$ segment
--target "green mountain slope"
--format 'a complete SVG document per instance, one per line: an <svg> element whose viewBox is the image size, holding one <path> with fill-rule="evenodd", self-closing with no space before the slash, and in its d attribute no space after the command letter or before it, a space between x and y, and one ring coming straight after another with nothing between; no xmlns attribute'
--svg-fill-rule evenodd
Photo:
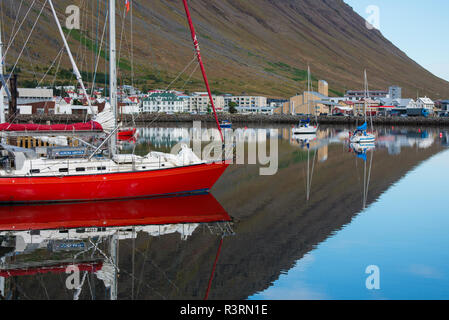
<svg viewBox="0 0 449 320"><path fill-rule="evenodd" d="M342 0L190 0L191 11L198 34L206 68L213 88L218 92L262 94L279 97L286 97L301 91L305 88L307 64L310 64L314 78L328 80L332 94L339 94L348 89L363 89L363 68L368 70L370 89L384 89L393 84L404 87L404 96L427 95L435 99L449 96L448 82L436 77L412 60L377 31L366 28L364 19ZM139 86L164 88L193 60L193 51L189 32L181 0L136 1L133 8L133 57L130 52L130 15L127 15L123 29L121 16L124 9L124 1L118 1L119 8L117 33L121 52L121 79L128 82L131 78L131 64L134 60L134 80ZM73 4L81 6L81 31L71 32L69 38L82 70L90 72L94 63L95 42L101 39L104 21L104 1L60 0L55 4L62 20L67 6ZM45 9L20 62L22 78L34 78L39 81L57 55L62 45L49 11ZM13 64L22 47L43 2L36 5L8 53L7 64ZM5 43L9 41L19 5L19 1L5 0L1 4ZM190 82L186 81L194 70L193 64L173 86L179 89L202 90L201 74L197 69ZM100 82L104 82L106 50L103 44L99 72ZM68 70L70 66L67 58L63 57L60 67ZM24 5L19 16L19 22L28 8ZM44 81L52 83L53 77L47 76ZM97 10L100 14L97 20Z"/></svg>

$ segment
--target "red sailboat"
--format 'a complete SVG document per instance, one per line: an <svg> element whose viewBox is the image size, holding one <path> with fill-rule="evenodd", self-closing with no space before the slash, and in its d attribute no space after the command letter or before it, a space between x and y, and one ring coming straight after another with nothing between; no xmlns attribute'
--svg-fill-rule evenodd
<svg viewBox="0 0 449 320"><path fill-rule="evenodd" d="M90 153L88 148L49 148L42 150L24 149L0 143L0 203L29 203L118 199L124 199L210 190L229 165L226 161L210 162L204 161L197 157L190 148L184 145L177 155L153 152L143 156L117 154L116 147L118 127L114 118L115 128L103 142ZM110 102L115 117L117 114L117 81L115 11L115 0L109 0L110 44ZM211 104L217 121L218 129L221 133L210 89L204 69L198 44L186 0L183 0L190 26L196 52L210 98ZM78 79L82 85L81 77L71 54L51 0L48 1L50 5ZM105 155L103 147L110 142L109 153Z"/></svg>

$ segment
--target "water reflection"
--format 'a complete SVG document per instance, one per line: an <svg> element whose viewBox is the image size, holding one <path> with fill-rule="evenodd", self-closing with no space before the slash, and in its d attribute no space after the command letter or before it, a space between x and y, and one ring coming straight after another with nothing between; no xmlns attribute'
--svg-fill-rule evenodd
<svg viewBox="0 0 449 320"><path fill-rule="evenodd" d="M231 218L210 193L185 196L119 201L46 205L0 207L0 294L5 299L55 299L66 298L99 299L136 298L135 282L143 280L136 274L135 254L139 254L139 248L135 246L138 238L162 238L176 235L181 242L186 242L194 233L205 232L214 237L222 238L232 234ZM121 245L131 257L131 269L121 265L119 251ZM132 286L131 290L122 294L119 287L119 276L131 276L124 286Z"/></svg>
<svg viewBox="0 0 449 320"><path fill-rule="evenodd" d="M0 207L0 276L0 287L7 298L34 299L58 298L101 299L209 299L346 298L378 298L383 295L368 294L364 286L364 269L371 263L379 264L384 275L392 274L403 281L399 284L391 276L381 282L384 296L407 297L407 293L424 291L429 285L407 275L400 269L410 261L409 274L447 267L447 253L442 249L449 244L445 230L449 227L445 197L445 176L449 155L443 152L448 145L448 131L429 128L377 128L375 145L350 145L348 128L335 126L321 127L316 136L298 138L291 135L291 126L256 126L249 128L241 126L237 131L248 143L256 138L258 130L265 131L267 139L277 129L279 146L279 170L275 176L260 176L258 165L231 165L212 191L214 195L132 201L49 206ZM125 151L144 152L169 149L180 141L188 143L194 131L187 126L183 128L162 127L139 130L136 143L123 143ZM80 289L67 289L67 267L73 265L80 269ZM445 296L447 281L432 283L436 297ZM215 134L204 127L200 132L203 137Z"/></svg>

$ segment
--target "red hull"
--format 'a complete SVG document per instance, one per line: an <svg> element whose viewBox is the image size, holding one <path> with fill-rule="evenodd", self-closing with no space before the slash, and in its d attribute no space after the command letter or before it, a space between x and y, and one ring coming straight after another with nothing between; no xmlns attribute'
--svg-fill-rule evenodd
<svg viewBox="0 0 449 320"><path fill-rule="evenodd" d="M90 175L47 177L0 178L0 203L29 203L83 201L140 198L153 196L210 190L226 169L229 164L221 163L205 164L168 169L164 169L140 172L116 173Z"/></svg>
<svg viewBox="0 0 449 320"><path fill-rule="evenodd" d="M137 130L134 128L135 129L127 130L119 131L118 134L119 137L129 137L127 138L134 136Z"/></svg>
<svg viewBox="0 0 449 320"><path fill-rule="evenodd" d="M69 229L95 227L115 227L193 223L204 223L222 221L230 221L230 217L224 209L210 193L190 196L166 197L147 199L125 200L59 204L6 206L0 206L0 231L15 231Z"/></svg>
<svg viewBox="0 0 449 320"><path fill-rule="evenodd" d="M102 269L103 265L102 261L97 263L83 263L79 264L73 263L70 264L68 263L55 266L41 267L32 267L25 269L0 270L0 277L4 277L6 278L18 276L27 276L32 275L49 273L56 274L66 273L69 266L76 266L79 271L84 271L94 273Z"/></svg>

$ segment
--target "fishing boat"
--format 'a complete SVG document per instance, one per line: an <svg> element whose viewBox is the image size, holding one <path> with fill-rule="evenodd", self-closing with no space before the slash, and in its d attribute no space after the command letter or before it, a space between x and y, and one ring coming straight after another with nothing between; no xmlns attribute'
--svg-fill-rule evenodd
<svg viewBox="0 0 449 320"><path fill-rule="evenodd" d="M185 144L177 155L157 152L151 152L145 156L117 153L117 133L120 127L117 123L117 94L116 17L116 0L109 0L109 60L110 104L113 111L115 127L98 147L90 145L83 147L24 149L4 143L0 144L0 203L29 203L106 200L113 199L125 199L193 192L209 191L230 164L223 160L211 162L202 160ZM197 57L203 76L222 141L224 141L201 56L198 42L186 0L183 0ZM83 89L84 84L77 68L51 0L49 4L70 59L75 74Z"/></svg>
<svg viewBox="0 0 449 320"><path fill-rule="evenodd" d="M362 126L358 126L355 131L351 133L350 140L351 143L371 143L375 142L376 138L374 134L370 133L367 132L368 127L367 118L367 111L368 87L367 74L365 69L364 75L365 77L365 87L364 110L364 117L365 121L363 125ZM372 131L373 129L372 116L370 111L371 127Z"/></svg>
<svg viewBox="0 0 449 320"><path fill-rule="evenodd" d="M318 130L318 125L313 125L312 126L311 121L309 116L306 120L301 120L298 126L294 127L292 130L292 134L295 135L305 135L316 134ZM310 99L311 83L311 79L310 68L308 65L308 99L307 103L308 109L308 115L310 115ZM316 123L318 123L317 119L316 118ZM316 116L316 111L315 113L315 118Z"/></svg>

